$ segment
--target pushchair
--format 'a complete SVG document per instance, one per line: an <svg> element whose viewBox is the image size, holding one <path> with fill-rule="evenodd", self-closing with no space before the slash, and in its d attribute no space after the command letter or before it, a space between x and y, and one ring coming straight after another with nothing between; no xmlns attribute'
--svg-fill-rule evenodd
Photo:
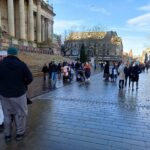
<svg viewBox="0 0 150 150"><path fill-rule="evenodd" d="M70 67L68 66L64 66L63 69L63 82L67 81L71 81L71 76Z"/></svg>
<svg viewBox="0 0 150 150"><path fill-rule="evenodd" d="M79 69L77 75L77 79L76 80L80 82L85 81L85 71L83 69Z"/></svg>

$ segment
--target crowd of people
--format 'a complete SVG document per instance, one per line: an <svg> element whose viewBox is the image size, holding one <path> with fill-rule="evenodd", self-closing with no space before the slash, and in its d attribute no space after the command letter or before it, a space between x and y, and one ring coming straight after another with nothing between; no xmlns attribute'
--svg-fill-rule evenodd
<svg viewBox="0 0 150 150"><path fill-rule="evenodd" d="M90 79L91 71L91 67L90 63L86 62L87 63L81 63L81 62L77 60L76 62L69 62L65 61L61 63L60 61L57 65L55 61L51 61L47 66L45 63L42 69L43 75L43 80L46 81L47 77L51 82L56 83L57 75L59 79L63 78L63 81L72 81L73 79L74 74L75 74L76 80L77 81L86 81Z"/></svg>
<svg viewBox="0 0 150 150"><path fill-rule="evenodd" d="M23 139L25 135L26 127L26 116L28 111L27 102L27 97L26 93L28 85L32 82L33 78L32 74L26 64L17 57L18 51L15 47L10 47L7 52L8 56L3 59L0 63L0 104L0 112L0 132L4 127L5 141L9 143L12 139L12 132L13 128L12 127L14 123L16 127L16 140L18 141ZM139 75L140 73L145 71L148 72L149 68L149 63L141 64L137 61L129 62L110 63L111 62L106 61L106 63L100 64L100 67L105 70L103 76L105 81L116 82L118 77L119 85L120 90L128 86L129 89L131 85L132 90L138 89ZM45 63L42 69L44 82L49 81L55 84L57 78L63 79L63 81L72 81L75 75L76 82L77 81L85 82L90 80L92 66L89 62L83 63L77 60L76 62L65 62L67 61L56 63L55 61L51 61L48 65Z"/></svg>
<svg viewBox="0 0 150 150"><path fill-rule="evenodd" d="M103 77L105 81L107 81L116 82L118 77L119 82L118 85L119 85L119 89L122 89L128 86L130 88L132 88L132 90L137 89L138 89L139 75L142 72L148 72L149 68L149 64L148 62L143 64L138 61L126 62L123 61L119 62L111 62L107 61L104 63L102 63L99 65L102 71L103 70L104 72ZM65 61L61 63L60 61L57 65L55 61L51 61L48 66L45 64L42 69L44 82L46 79L46 75L50 79L48 80L57 82L56 81L57 75L60 80L63 75L63 81L67 81L67 80L71 81L73 78L73 77L75 73L76 81L89 81L90 79L92 65L90 63L86 62L87 63L82 63L78 61L74 62L69 62L69 63ZM95 69L94 66L93 69Z"/></svg>
<svg viewBox="0 0 150 150"><path fill-rule="evenodd" d="M149 64L148 62L144 64L140 63L138 62L140 61L135 61L128 63L130 62L124 62L122 61L118 63L113 63L109 64L111 63L107 61L106 62L104 66L104 74L103 76L106 82L107 81L116 82L117 77L118 77L119 83L119 89L122 89L128 86L130 88L131 86L132 90L140 88L138 86L139 78L139 74L142 72L148 72L149 68Z"/></svg>

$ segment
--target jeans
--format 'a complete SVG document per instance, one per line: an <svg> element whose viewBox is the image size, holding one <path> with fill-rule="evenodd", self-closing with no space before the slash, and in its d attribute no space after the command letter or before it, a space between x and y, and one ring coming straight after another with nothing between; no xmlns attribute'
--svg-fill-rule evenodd
<svg viewBox="0 0 150 150"><path fill-rule="evenodd" d="M52 72L51 78L54 82L56 79L56 72Z"/></svg>
<svg viewBox="0 0 150 150"><path fill-rule="evenodd" d="M124 85L124 80L119 80L119 89L123 89Z"/></svg>
<svg viewBox="0 0 150 150"><path fill-rule="evenodd" d="M2 111L1 101L0 104L0 126L2 124L4 119L3 110Z"/></svg>

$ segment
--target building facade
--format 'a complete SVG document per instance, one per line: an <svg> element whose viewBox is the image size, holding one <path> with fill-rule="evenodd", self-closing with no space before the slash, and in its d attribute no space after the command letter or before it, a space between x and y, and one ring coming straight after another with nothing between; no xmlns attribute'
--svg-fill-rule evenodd
<svg viewBox="0 0 150 150"><path fill-rule="evenodd" d="M106 32L74 32L69 35L66 39L64 44L65 54L67 56L75 59L79 57L80 57L80 49L82 44L84 44L86 51L87 57L88 55L89 60L94 57L98 59L100 61L104 61L108 60L113 61L118 61L122 59L123 50L123 46L122 41L120 37L118 37L117 33L113 31L110 31Z"/></svg>
<svg viewBox="0 0 150 150"><path fill-rule="evenodd" d="M150 48L146 48L148 49L143 50L141 61L144 63L146 62L150 62Z"/></svg>
<svg viewBox="0 0 150 150"><path fill-rule="evenodd" d="M46 3L45 1L41 0L0 0L0 40L1 38L0 44L1 50L3 47L7 47L11 44L16 45L28 46L37 47L42 43L43 43L47 44L49 40L53 38L53 23L54 23L53 19L55 15L53 11L53 7Z"/></svg>
<svg viewBox="0 0 150 150"><path fill-rule="evenodd" d="M61 36L56 34L54 34L53 37L53 53L57 55L61 55Z"/></svg>

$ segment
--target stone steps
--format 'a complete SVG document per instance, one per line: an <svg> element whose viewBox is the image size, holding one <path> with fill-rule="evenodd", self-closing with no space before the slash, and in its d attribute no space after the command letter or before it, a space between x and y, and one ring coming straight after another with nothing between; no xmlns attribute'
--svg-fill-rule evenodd
<svg viewBox="0 0 150 150"><path fill-rule="evenodd" d="M38 66L29 66L30 70L35 78L37 76L42 76L42 68Z"/></svg>
<svg viewBox="0 0 150 150"><path fill-rule="evenodd" d="M20 52L18 57L23 61L29 66L37 66L42 67L45 63L48 64L50 63L48 62L55 60L57 63L61 61L61 62L66 61L71 61L71 59L63 57L64 56L56 55L40 54L36 53L24 52Z"/></svg>
<svg viewBox="0 0 150 150"><path fill-rule="evenodd" d="M56 62L57 63L61 61L61 62L66 61L72 61L72 60L59 55L55 55L41 54L36 53L24 52L20 52L18 57L28 65L34 77L35 76L40 76L44 73L42 73L42 68L45 63L48 65L50 61L51 61L55 60Z"/></svg>

